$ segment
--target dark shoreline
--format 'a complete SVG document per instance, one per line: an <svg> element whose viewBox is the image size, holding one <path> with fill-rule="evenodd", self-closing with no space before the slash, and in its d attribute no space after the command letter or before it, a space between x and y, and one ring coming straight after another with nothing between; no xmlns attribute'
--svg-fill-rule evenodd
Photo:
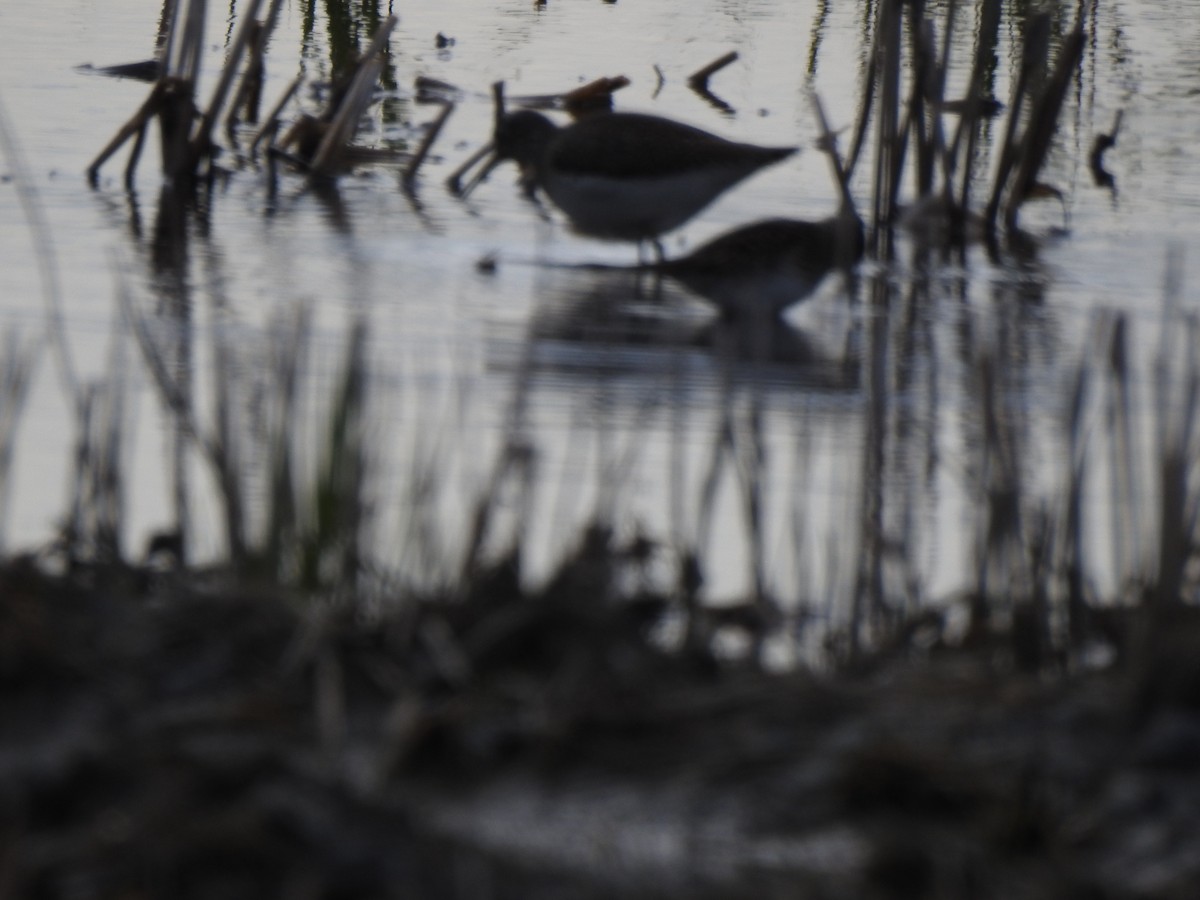
<svg viewBox="0 0 1200 900"><path fill-rule="evenodd" d="M270 592L202 594L182 585L146 598L129 587L42 574L28 563L12 563L0 574L4 728L0 790L5 848L1 896L408 897L1192 897L1200 876L1200 669L1188 651L1196 627L1186 615L1151 666L1122 662L1105 670L1051 677L1003 669L993 646L881 657L855 673L770 675L743 666L705 667L659 651L594 611L529 612L510 628L511 645L456 685L424 650L412 613L368 622L352 612L307 607ZM448 618L450 640L467 632Z"/></svg>

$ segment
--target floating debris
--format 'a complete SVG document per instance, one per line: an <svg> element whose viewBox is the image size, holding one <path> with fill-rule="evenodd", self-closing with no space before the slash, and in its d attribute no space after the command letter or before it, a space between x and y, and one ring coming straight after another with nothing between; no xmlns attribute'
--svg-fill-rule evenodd
<svg viewBox="0 0 1200 900"><path fill-rule="evenodd" d="M1116 184L1114 176L1104 168L1103 159L1105 152L1116 145L1123 118L1123 110L1118 110L1115 116L1113 127L1109 133L1098 134L1095 139L1089 157L1089 164L1096 186L1109 188L1115 195L1116 189Z"/></svg>
<svg viewBox="0 0 1200 900"><path fill-rule="evenodd" d="M711 92L708 86L709 79L712 75L736 61L740 57L736 51L731 51L698 70L688 77L688 85L697 94L721 112L727 114L731 114L735 111L732 106Z"/></svg>
<svg viewBox="0 0 1200 900"><path fill-rule="evenodd" d="M75 70L82 73L94 74L122 79L126 78L151 83L157 81L163 72L160 60L156 59L151 59L131 63L97 67L89 63L77 66Z"/></svg>

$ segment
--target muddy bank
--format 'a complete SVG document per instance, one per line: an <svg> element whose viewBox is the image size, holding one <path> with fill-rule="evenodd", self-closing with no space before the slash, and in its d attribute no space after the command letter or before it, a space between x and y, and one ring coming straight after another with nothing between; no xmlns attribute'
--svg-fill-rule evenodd
<svg viewBox="0 0 1200 900"><path fill-rule="evenodd" d="M561 597L485 607L404 604L387 616L301 605L270 592L200 590L194 583L146 585L128 578L50 577L28 564L12 564L0 576L0 816L2 897L610 897L1192 897L1200 876L1200 686L1187 615L1151 665L1127 663L1071 676L1020 675L989 648L899 654L853 673L772 675L665 654L651 645L630 609L575 608Z"/></svg>

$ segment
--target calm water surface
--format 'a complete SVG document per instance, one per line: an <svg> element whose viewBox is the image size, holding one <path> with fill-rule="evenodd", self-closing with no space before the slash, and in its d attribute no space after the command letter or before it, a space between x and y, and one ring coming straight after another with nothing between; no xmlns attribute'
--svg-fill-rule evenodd
<svg viewBox="0 0 1200 900"><path fill-rule="evenodd" d="M727 367L711 346L712 311L678 286L651 304L628 273L587 271L548 263L632 263L634 248L582 239L520 198L511 169L501 169L465 203L447 194L442 180L489 136L491 82L503 79L510 95L562 92L599 76L629 76L617 106L660 113L751 142L802 144L806 151L731 192L666 241L672 254L739 224L770 216L819 218L835 210L835 197L803 85L811 75L837 129L852 127L868 44L863 4L734 0L482 4L449 0L401 7L384 82L390 87L360 139L381 146L408 146L438 111L413 100L418 75L450 82L465 92L411 198L401 192L398 167L377 164L340 179L336 197L319 196L286 172L272 201L262 169L229 156L230 175L216 187L207 222L191 221L182 288L198 333L192 373L202 411L211 408L212 334L234 348L231 364L252 381L286 322L301 308L311 309L315 330L303 374L313 397L333 383L348 326L359 315L369 321L376 461L374 512L383 566L412 566L403 536L415 477L436 467L444 544L455 546L463 513L487 482L520 384L526 405L523 435L536 450L535 507L527 546L532 572L540 571L597 510L615 509L621 528L703 551L712 598L743 596L757 573L776 597L819 605L839 594L858 569L867 415L861 353L873 326L882 326L890 347L883 480L891 538L904 543L912 563L903 575L931 597L956 589L969 577L982 477L978 466L979 404L969 346L999 348L1022 416L1032 492L1052 496L1063 475L1066 390L1101 309L1129 316L1135 359L1147 365L1156 343L1168 246L1191 247L1200 233L1200 28L1191 2L1100 4L1045 178L1064 192L1070 228L1052 200L1024 217L1041 242L1034 259L996 265L977 249L962 266L918 266L906 243L890 269L868 264L865 274L890 281L897 299L886 322L837 278L790 314L779 361ZM80 381L104 380L115 367L128 377L128 544L136 554L147 534L173 521L170 426L115 299L121 289L165 331L172 321L153 312L180 300L178 285L154 265L151 244L160 181L150 147L131 195L123 187L124 150L108 163L94 191L82 174L92 158L147 95L147 85L84 74L74 67L129 62L151 56L160 9L151 2L51 0L34 8L0 7L0 102L22 158L0 158L0 326L32 339L45 330L44 283L28 213L18 201L17 178L31 185L51 239L73 365ZM75 429L58 365L44 351L21 427L5 530L8 547L47 542L64 508ZM343 47L321 8L288 1L268 58L267 106L299 71L320 84ZM204 467L193 459L189 489L199 559L221 553ZM1086 158L1095 134L1109 129L1119 108L1125 123L1105 161L1118 180L1116 195L1093 185ZM211 89L237 9L210 9L203 97ZM741 58L711 79L722 108L688 90L686 75L731 49ZM993 91L1004 100L1020 22L1006 13ZM964 29L951 91L961 90L971 43ZM751 487L761 487L761 528L750 524ZM860 165L854 191L866 199L870 166ZM303 89L298 106L314 109L311 89ZM476 266L487 255L498 260L494 273ZM439 32L455 42L438 50Z"/></svg>

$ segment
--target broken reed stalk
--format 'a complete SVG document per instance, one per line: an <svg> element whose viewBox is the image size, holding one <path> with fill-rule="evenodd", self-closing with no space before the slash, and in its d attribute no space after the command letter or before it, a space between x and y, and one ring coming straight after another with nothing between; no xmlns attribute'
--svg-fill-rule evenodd
<svg viewBox="0 0 1200 900"><path fill-rule="evenodd" d="M292 81L268 114L263 124L255 135L249 147L249 152L252 157L256 154L258 146L265 138L269 138L268 144L277 132L280 124L279 119L283 109L294 95L303 81L303 75L297 75Z"/></svg>
<svg viewBox="0 0 1200 900"><path fill-rule="evenodd" d="M309 167L312 174L320 176L332 176L343 169L347 150L356 132L362 115L370 101L382 68L382 61L375 57L363 62L357 70L350 86L343 96L334 117L323 135Z"/></svg>
<svg viewBox="0 0 1200 900"><path fill-rule="evenodd" d="M314 155L309 167L313 174L324 176L332 175L341 168L347 147L358 127L360 118L371 99L383 65L380 55L386 46L392 32L398 22L398 18L392 14L382 22L362 56L354 74L333 118Z"/></svg>
<svg viewBox="0 0 1200 900"><path fill-rule="evenodd" d="M961 186L956 206L964 212L970 208L970 190L973 173L974 154L978 136L985 85L993 65L1001 17L1002 0L983 0L978 29L975 52L965 105L949 152L951 169L956 174L961 173Z"/></svg>
<svg viewBox="0 0 1200 900"><path fill-rule="evenodd" d="M1031 195L1049 151L1069 84L1075 75L1085 42L1085 35L1081 23L1064 40L1055 69L1037 99L1031 106L1029 124L1022 144L1019 164L1005 211L1005 225L1009 233L1017 231L1019 211L1022 204Z"/></svg>
<svg viewBox="0 0 1200 900"><path fill-rule="evenodd" d="M903 136L899 130L901 7L900 0L883 0L878 7L878 45L877 64L879 68L880 89L878 98L877 143L873 190L873 215L871 239L877 258L886 259L891 255L891 227L898 187L895 176L897 159L902 152L901 143Z"/></svg>
<svg viewBox="0 0 1200 900"><path fill-rule="evenodd" d="M176 23L179 18L179 6L186 0L164 0L158 24L156 43L156 60L159 65L160 74L167 74L169 62L175 52L174 46L177 35L177 28Z"/></svg>
<svg viewBox="0 0 1200 900"><path fill-rule="evenodd" d="M188 159L184 161L192 175L201 158L211 157L213 148L212 131L238 72L242 56L259 27L256 17L262 0L250 0L242 14L242 20L208 105L203 112L195 134L189 145Z"/></svg>
<svg viewBox="0 0 1200 900"><path fill-rule="evenodd" d="M876 11L877 28L875 28L864 74L865 79L858 113L858 117L846 164L847 177L852 177L865 144L866 135L874 105L874 100L880 68L881 31L878 25L881 16L877 6ZM870 9L870 5L864 5L864 14Z"/></svg>
<svg viewBox="0 0 1200 900"><path fill-rule="evenodd" d="M952 197L950 186L952 180L951 167L944 128L942 122L942 109L945 98L946 79L950 67L954 31L957 19L958 0L949 0L946 10L943 41L940 56L935 70L930 99L934 109L932 138L934 151L942 168L944 196L949 208Z"/></svg>
<svg viewBox="0 0 1200 900"><path fill-rule="evenodd" d="M906 117L908 121L902 130L915 136L916 158L915 177L917 198L927 198L932 192L935 164L935 142L932 135L938 116L928 117L926 102L928 98L934 110L938 108L934 99L935 84L937 80L936 48L932 23L923 17L923 5L914 4L910 17L911 53L914 60L914 74Z"/></svg>
<svg viewBox="0 0 1200 900"><path fill-rule="evenodd" d="M493 119L494 129L498 129L505 114L505 83L501 80L493 83L491 87L493 102L493 109L494 117Z"/></svg>
<svg viewBox="0 0 1200 900"><path fill-rule="evenodd" d="M477 164L488 158L493 152L496 146L494 140L489 142L474 153L447 178L446 185L449 192L458 198L465 198L487 177L498 162L498 158L493 158L477 172L464 186L460 180ZM505 113L505 104L504 81L497 81L492 84L493 110L493 132L498 130Z"/></svg>
<svg viewBox="0 0 1200 900"><path fill-rule="evenodd" d="M403 172L402 181L405 190L412 191L420 167L428 155L429 151L439 135L445 123L455 108L455 103L448 102L443 105L441 112L429 127L424 138Z"/></svg>
<svg viewBox="0 0 1200 900"><path fill-rule="evenodd" d="M244 121L252 124L257 122L265 76L265 60L266 46L278 20L278 16L283 0L272 0L265 19L249 36L249 59L226 119L226 131L232 139L234 135L234 127L238 120L238 116L244 113Z"/></svg>
<svg viewBox="0 0 1200 900"><path fill-rule="evenodd" d="M731 51L698 70L688 77L688 84L694 89L707 92L709 79L712 75L736 61L740 57L736 51Z"/></svg>
<svg viewBox="0 0 1200 900"><path fill-rule="evenodd" d="M992 191L985 213L985 226L989 233L993 231L996 217L1013 167L1016 163L1018 142L1016 136L1021 113L1032 83L1038 80L1045 67L1049 44L1050 18L1049 13L1041 13L1031 17L1027 25L1020 69L1011 93L1008 119Z"/></svg>
<svg viewBox="0 0 1200 900"><path fill-rule="evenodd" d="M261 104L262 87L265 74L265 62L262 55L265 45L264 27L256 20L248 37L249 51L246 67L234 93L224 120L224 131L227 139L236 147L237 143L237 135L236 126L243 120L252 124L257 121L258 111Z"/></svg>
<svg viewBox="0 0 1200 900"><path fill-rule="evenodd" d="M206 17L206 0L176 0L169 27L167 44L162 59L162 71L164 75L180 79L193 85L198 82L202 56L204 24ZM186 2L186 7L180 5Z"/></svg>
<svg viewBox="0 0 1200 900"><path fill-rule="evenodd" d="M135 133L134 140L126 166L123 181L127 190L133 190L135 181L134 175L144 147L148 122L144 120ZM88 173L90 185L95 186L98 174L90 169Z"/></svg>
<svg viewBox="0 0 1200 900"><path fill-rule="evenodd" d="M205 0L192 0L185 7L177 3L172 11L167 39L162 51L162 74L145 102L96 157L87 169L88 181L95 187L100 167L132 136L136 139L125 173L126 185L132 185L134 171L144 143L144 132L152 119L159 119L162 141L163 171L170 183L194 178L202 161L211 160L214 149L212 131L236 78L243 53L252 47L258 55L244 74L231 117L252 87L256 76L261 84L261 56L270 27L277 18L280 0L274 0L266 25L261 25L255 17L262 0L250 0L207 108L199 112L194 103L195 87L198 81L203 48L203 36L206 7Z"/></svg>
<svg viewBox="0 0 1200 900"><path fill-rule="evenodd" d="M126 122L93 160L86 171L89 182L93 187L97 185L99 169L131 136L137 135L135 151L127 168L125 176L127 185L132 182L132 172L144 138L144 131L150 122L160 111L168 83L165 78L156 82L149 95L135 114Z"/></svg>
<svg viewBox="0 0 1200 900"><path fill-rule="evenodd" d="M809 95L821 132L820 145L829 160L834 179L839 193L838 225L840 233L838 245L838 264L849 266L857 253L850 249L861 246L862 222L849 189L848 176L842 164L835 137L831 129L820 100L815 90L810 90Z"/></svg>

